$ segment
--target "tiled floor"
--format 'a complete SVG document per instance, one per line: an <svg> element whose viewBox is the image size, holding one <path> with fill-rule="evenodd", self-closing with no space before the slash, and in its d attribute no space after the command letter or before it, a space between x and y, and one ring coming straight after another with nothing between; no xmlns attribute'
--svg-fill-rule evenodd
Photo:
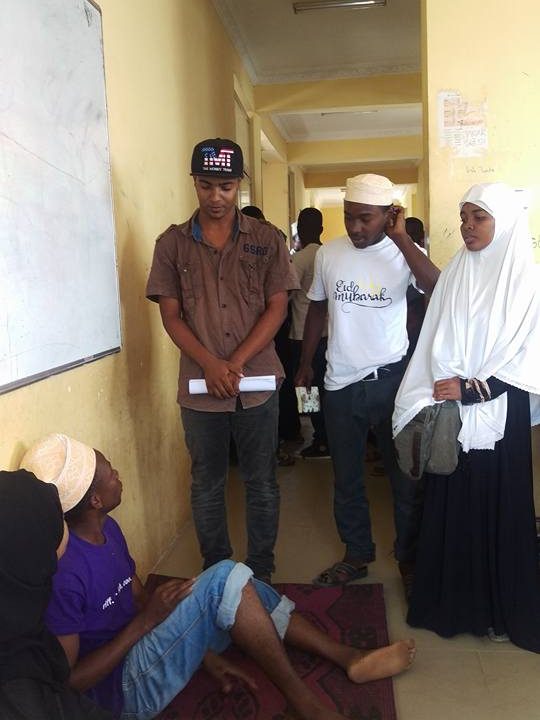
<svg viewBox="0 0 540 720"><path fill-rule="evenodd" d="M413 669L394 680L398 720L540 720L540 656L519 649L509 643L498 644L468 636L445 640L428 631L412 630L405 623L405 603L395 563L390 555L393 535L388 484L385 478L369 477L369 492L378 558L370 567L369 582L384 583L390 639L414 636L419 649ZM332 472L329 460L298 460L294 467L279 469L282 495L280 532L276 550L276 582L307 582L330 563L341 557L342 548L335 530L332 514ZM189 575L200 571L200 559L193 527L188 525L157 570L161 573ZM228 499L230 531L237 559L241 559L245 545L243 493L240 481L234 472L230 482ZM540 511L540 429L534 432L537 507Z"/></svg>

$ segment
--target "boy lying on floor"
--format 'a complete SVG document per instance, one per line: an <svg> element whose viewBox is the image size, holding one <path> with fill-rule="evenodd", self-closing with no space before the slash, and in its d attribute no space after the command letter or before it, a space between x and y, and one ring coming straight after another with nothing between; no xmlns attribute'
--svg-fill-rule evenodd
<svg viewBox="0 0 540 720"><path fill-rule="evenodd" d="M87 693L99 704L125 719L154 718L183 689L202 662L226 691L235 675L254 687L252 681L218 655L233 641L257 662L302 719L329 720L343 717L323 706L294 672L280 640L330 660L343 668L352 682L361 683L390 676L408 668L415 657L414 641L404 641L367 653L333 641L293 611L294 604L271 587L252 578L252 571L246 566L226 559L191 580L172 580L160 586L148 598L137 575L123 535L117 523L107 514L121 503L122 486L117 472L100 452L64 435L52 434L27 451L21 465L42 480L56 484L70 532L67 550L59 563L53 583L53 595L47 613L47 623L65 650L71 669L70 683L74 688Z"/></svg>

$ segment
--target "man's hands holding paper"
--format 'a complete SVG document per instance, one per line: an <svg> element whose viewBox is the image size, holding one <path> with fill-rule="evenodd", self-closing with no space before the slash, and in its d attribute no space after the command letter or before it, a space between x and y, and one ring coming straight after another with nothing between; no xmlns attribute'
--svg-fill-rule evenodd
<svg viewBox="0 0 540 720"><path fill-rule="evenodd" d="M239 363L229 360L223 360L218 358L212 357L203 367L208 394L223 399L230 397L236 397L239 393L239 382L243 375L243 368Z"/></svg>

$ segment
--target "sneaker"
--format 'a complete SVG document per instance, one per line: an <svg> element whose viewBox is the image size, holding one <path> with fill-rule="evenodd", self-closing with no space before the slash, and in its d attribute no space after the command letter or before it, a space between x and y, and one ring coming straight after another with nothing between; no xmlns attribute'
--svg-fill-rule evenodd
<svg viewBox="0 0 540 720"><path fill-rule="evenodd" d="M320 443L312 443L311 445L301 450L300 455L304 458L330 458L329 449L327 445Z"/></svg>

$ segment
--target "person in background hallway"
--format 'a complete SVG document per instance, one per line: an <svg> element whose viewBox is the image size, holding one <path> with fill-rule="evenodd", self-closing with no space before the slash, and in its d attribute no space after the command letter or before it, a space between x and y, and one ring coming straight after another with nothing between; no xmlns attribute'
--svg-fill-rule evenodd
<svg viewBox="0 0 540 720"><path fill-rule="evenodd" d="M412 216L405 219L406 232L417 245L423 249L425 249L425 231L423 223L420 219Z"/></svg>
<svg viewBox="0 0 540 720"><path fill-rule="evenodd" d="M241 147L229 140L217 138L199 142L192 152L191 171L199 207L188 221L180 225L171 225L157 240L146 292L149 299L158 302L164 327L177 347L181 350L178 395L186 442L192 463L191 497L194 522L206 568L232 555L227 525L224 489L228 472L230 437L235 438L240 474L245 483L248 544L246 561L257 577L269 581L274 567L274 549L279 517L279 490L276 479L278 392L239 393L239 381L243 375L275 375L278 385L285 374L275 351L273 339L286 316L289 290L298 287L286 246L273 226L241 214L235 205L244 166ZM205 378L207 395L189 395L188 382L190 378Z"/></svg>
<svg viewBox="0 0 540 720"><path fill-rule="evenodd" d="M426 311L425 296L417 290L414 286L410 285L407 291L407 331L409 342L408 356L411 357L416 346ZM415 217L408 217L405 222L406 232L420 248L425 249L425 233L423 224L421 220Z"/></svg>
<svg viewBox="0 0 540 720"><path fill-rule="evenodd" d="M403 374L408 343L406 331L406 289L414 281L423 291L430 292L436 283L438 270L406 233L403 209L392 205L394 188L389 179L378 175L368 174L348 179L344 205L345 226L348 234L322 246L317 253L313 283L308 295L311 301L306 320L300 366L296 379L297 385L310 385L313 377L312 360L329 313L329 328L324 405L325 421L335 477L334 515L341 540L345 545L344 559L322 572L314 581L318 585L339 585L367 575L367 565L375 559L375 546L372 539L368 499L365 492L363 467L366 438L370 426L374 426L386 473L392 486L396 535L394 550L402 575L406 578L414 561L416 520L415 491L413 483L399 470L392 438L391 420L395 394Z"/></svg>
<svg viewBox="0 0 540 720"><path fill-rule="evenodd" d="M241 208L241 212L245 215L260 220L265 221L265 217L261 209L256 206L252 205L248 205Z"/></svg>
<svg viewBox="0 0 540 720"><path fill-rule="evenodd" d="M112 720L113 716L95 705L87 698L78 694L68 686L69 666L63 648L54 635L45 627L45 612L52 590L52 579L57 567L57 559L61 557L67 545L68 534L56 488L39 480L30 472L22 470L13 472L0 471L0 717L4 720Z"/></svg>
<svg viewBox="0 0 540 720"><path fill-rule="evenodd" d="M301 249L293 255L293 263L302 289L292 291L291 298L292 321L289 333L292 361L292 378L297 373L299 365L306 317L310 301L307 294L312 284L315 258L321 244L320 238L323 229L321 212L317 208L309 207L300 211L298 218L297 226ZM314 430L312 443L300 452L303 458L323 457L329 457L329 453L322 407L320 412L308 414ZM326 326L313 356L312 365L314 374L312 382L314 386L318 387L320 398L322 403L324 392L324 377L326 370L327 327Z"/></svg>
<svg viewBox="0 0 540 720"><path fill-rule="evenodd" d="M343 717L323 706L292 669L281 640L324 656L343 668L352 682L365 682L406 670L415 657L414 641L402 642L370 652L355 650L332 640L294 612L294 604L271 587L252 578L252 571L245 565L226 560L205 571L201 576L187 580L170 579L149 595L139 579L122 530L108 513L121 503L122 487L118 473L102 453L64 435L52 434L37 442L26 454L22 461L46 482L56 484L69 527L69 541L53 582L53 594L47 610L47 624L64 648L71 669L70 685L89 694L102 706L109 708L124 720L148 720L157 716L189 681L202 663L227 693L236 679L244 681L254 693L257 688L249 676L219 654L233 641L259 664L296 710L295 716L311 720Z"/></svg>
<svg viewBox="0 0 540 720"><path fill-rule="evenodd" d="M253 205L249 205L241 208L241 213L245 215L259 220L272 226L281 236L284 242L287 242L287 237L285 233L279 228L271 224L265 217L262 211L259 207Z"/></svg>
<svg viewBox="0 0 540 720"><path fill-rule="evenodd" d="M290 369L292 364L291 353L288 340L289 329L291 324L291 308L289 303L286 318L276 334L274 341L276 351L285 371L285 376L279 390L279 405L278 428L279 445L277 455L277 461L280 466L289 466L294 465L294 457L285 450L284 446L287 441L296 441L301 437L300 433L301 429L293 380L294 375L291 376ZM245 206L240 210L243 214L253 217L262 222L269 224L260 208L256 206ZM282 235L283 241L288 241L285 235L279 228L273 227Z"/></svg>
<svg viewBox="0 0 540 720"><path fill-rule="evenodd" d="M540 422L540 292L526 216L520 197L504 183L478 184L469 189L460 202L461 230L464 244L443 271L429 304L418 344L397 394L393 421L395 435L424 407L440 401L459 401L462 425L458 438L460 449L457 469L449 476L425 474L425 499L408 621L413 626L428 628L447 638L466 632L496 640L508 639L526 649L540 653L540 582L534 508L531 448L531 405L533 410L532 424Z"/></svg>

